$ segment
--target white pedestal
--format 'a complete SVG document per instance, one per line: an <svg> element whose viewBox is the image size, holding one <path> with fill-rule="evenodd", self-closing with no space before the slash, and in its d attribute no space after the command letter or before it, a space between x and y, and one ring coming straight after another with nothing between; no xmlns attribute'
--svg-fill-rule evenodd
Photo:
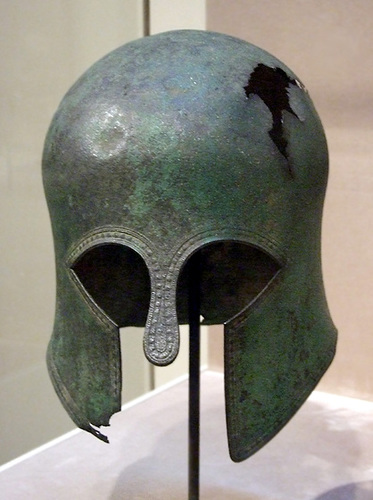
<svg viewBox="0 0 373 500"><path fill-rule="evenodd" d="M201 500L373 500L373 403L315 392L294 418L273 440L254 456L239 464L232 463L228 454L225 427L223 377L220 373L204 372L202 376L201 451ZM0 473L0 498L8 500L128 500L187 500L187 382L182 382L131 406L112 418L112 425L108 430L110 445L101 442L85 432L78 432L8 468L3 467Z"/></svg>

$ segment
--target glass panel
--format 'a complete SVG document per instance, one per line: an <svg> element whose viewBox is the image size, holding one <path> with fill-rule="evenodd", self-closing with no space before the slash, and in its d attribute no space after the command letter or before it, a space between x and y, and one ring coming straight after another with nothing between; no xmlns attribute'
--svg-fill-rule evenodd
<svg viewBox="0 0 373 500"><path fill-rule="evenodd" d="M1 141L0 146L0 208L1 214L0 233L2 264L0 295L0 311L2 320L0 336L0 398L2 409L0 416L0 464L8 461L75 427L55 395L48 376L45 359L46 348L53 328L55 293L55 273L51 228L43 192L40 170L43 143L47 128L60 101L67 90L87 67L106 53L124 43L142 35L142 3L137 0L108 0L104 2L81 0L70 2L45 2L41 0L1 2L0 10L3 23L0 35L2 47L0 90L2 94L0 120Z"/></svg>

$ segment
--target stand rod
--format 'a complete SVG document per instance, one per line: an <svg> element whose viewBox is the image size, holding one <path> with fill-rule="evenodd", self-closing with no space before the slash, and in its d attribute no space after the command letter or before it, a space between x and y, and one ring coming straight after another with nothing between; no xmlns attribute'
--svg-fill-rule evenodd
<svg viewBox="0 0 373 500"><path fill-rule="evenodd" d="M199 500L199 480L200 438L200 262L198 254L192 257L189 288L189 393L189 496L189 500Z"/></svg>

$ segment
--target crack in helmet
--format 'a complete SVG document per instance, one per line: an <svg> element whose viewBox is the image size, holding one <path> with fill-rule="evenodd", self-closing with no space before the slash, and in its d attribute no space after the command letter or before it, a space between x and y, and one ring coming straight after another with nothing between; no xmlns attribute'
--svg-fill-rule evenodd
<svg viewBox="0 0 373 500"><path fill-rule="evenodd" d="M47 355L50 375L61 401L78 426L107 441L98 428L109 423L110 415L120 410L121 378L119 327L144 326L144 351L151 363L165 366L176 358L179 346L178 324L188 323L188 282L195 257L200 263L201 314L206 325L225 323L225 383L228 438L231 458L237 462L248 457L275 435L297 411L321 378L334 356L336 334L325 299L320 260L321 217L328 170L327 148L322 126L305 89L293 73L275 57L248 43L222 34L184 30L147 37L122 46L96 63L79 79L62 100L48 132L43 157L43 178L54 234L57 275L57 299L55 324Z"/></svg>

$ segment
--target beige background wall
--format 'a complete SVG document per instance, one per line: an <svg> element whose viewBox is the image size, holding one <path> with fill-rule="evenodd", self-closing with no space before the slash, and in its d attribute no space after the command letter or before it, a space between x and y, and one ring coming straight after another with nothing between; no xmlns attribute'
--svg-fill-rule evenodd
<svg viewBox="0 0 373 500"><path fill-rule="evenodd" d="M269 51L287 64L307 86L324 124L329 143L331 170L325 210L323 233L323 266L327 294L333 318L339 330L339 342L337 356L331 368L320 385L319 389L373 400L373 289L371 279L373 272L373 89L373 4L370 0L318 1L291 0L229 0L207 0L207 28L242 38ZM222 345L221 329L216 329L211 336L211 366L222 366Z"/></svg>

